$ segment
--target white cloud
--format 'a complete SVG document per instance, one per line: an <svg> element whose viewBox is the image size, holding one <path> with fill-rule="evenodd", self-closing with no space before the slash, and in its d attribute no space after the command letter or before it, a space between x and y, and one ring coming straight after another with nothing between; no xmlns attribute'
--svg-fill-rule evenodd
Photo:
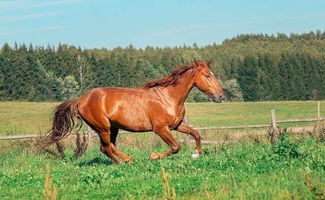
<svg viewBox="0 0 325 200"><path fill-rule="evenodd" d="M70 4L83 2L88 0L65 0L47 1L43 1L21 0L15 0L11 1L0 1L0 11L8 11L13 10L30 9L37 8L48 7L58 5Z"/></svg>
<svg viewBox="0 0 325 200"><path fill-rule="evenodd" d="M45 27L38 29L41 31L48 31L59 30L64 29L64 26L58 25L54 25L52 26Z"/></svg>
<svg viewBox="0 0 325 200"><path fill-rule="evenodd" d="M23 15L11 16L0 16L0 22L4 22L17 21L23 21L25 20L36 19L50 16L54 16L61 15L64 13L60 12L49 12L45 13L36 13Z"/></svg>

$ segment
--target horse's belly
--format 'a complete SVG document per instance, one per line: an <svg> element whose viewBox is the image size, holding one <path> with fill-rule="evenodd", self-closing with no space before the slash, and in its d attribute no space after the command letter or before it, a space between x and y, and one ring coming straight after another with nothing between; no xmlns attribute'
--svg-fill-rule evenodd
<svg viewBox="0 0 325 200"><path fill-rule="evenodd" d="M119 105L115 112L113 112L109 115L109 119L113 126L117 127L118 128L130 131L148 131L152 130L152 125L150 121L150 119L146 112L146 107L142 105L138 105L136 104L138 103L134 102L128 105Z"/></svg>

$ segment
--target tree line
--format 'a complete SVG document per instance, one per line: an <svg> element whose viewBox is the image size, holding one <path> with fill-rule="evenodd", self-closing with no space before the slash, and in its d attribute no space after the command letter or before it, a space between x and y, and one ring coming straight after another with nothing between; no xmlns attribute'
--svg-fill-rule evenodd
<svg viewBox="0 0 325 200"><path fill-rule="evenodd" d="M242 34L230 39L225 40L222 44L215 44L199 47L195 44L190 46L168 47L161 48L157 47L136 48L131 45L124 48L104 49L82 49L78 47L62 44L56 47L50 46L37 46L21 44L16 44L12 47L5 43L0 50L0 100L43 101L62 101L77 97L91 88L115 86L122 87L142 87L147 80L169 75L171 71L180 65L189 65L194 59L201 60L213 60L212 71L217 75L226 91L230 100L237 101L296 100L325 99L325 32L317 31L311 33L289 35L283 34L272 35L260 34ZM208 101L208 98L197 90L193 90L187 101Z"/></svg>

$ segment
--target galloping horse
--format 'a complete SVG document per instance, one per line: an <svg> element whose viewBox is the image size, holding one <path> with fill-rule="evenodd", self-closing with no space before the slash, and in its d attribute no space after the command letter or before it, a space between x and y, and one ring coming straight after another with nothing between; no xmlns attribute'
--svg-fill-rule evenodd
<svg viewBox="0 0 325 200"><path fill-rule="evenodd" d="M224 92L215 76L210 70L210 62L195 61L190 66L181 66L166 77L147 82L143 88L127 88L111 87L95 88L78 98L63 103L55 108L53 120L53 126L49 133L49 139L46 143L46 146L57 142L72 132L75 126L75 118L81 119L85 122L99 135L101 144L100 150L117 163L121 163L118 157L122 159L126 162L130 162L133 159L116 148L116 139L119 129L135 132L143 132L152 131L161 137L162 140L170 146L171 150L160 153L151 153L150 158L152 160L162 158L177 153L181 148L172 135L170 131L174 130L192 135L196 142L196 152L202 153L200 134L183 121L185 113L184 102L193 87L196 87L210 97L215 102L219 103L225 98Z"/></svg>

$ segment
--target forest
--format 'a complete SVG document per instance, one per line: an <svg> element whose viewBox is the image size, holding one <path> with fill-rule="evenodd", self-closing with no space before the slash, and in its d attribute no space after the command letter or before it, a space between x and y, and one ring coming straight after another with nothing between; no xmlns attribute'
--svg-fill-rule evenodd
<svg viewBox="0 0 325 200"><path fill-rule="evenodd" d="M230 101L264 101L287 100L310 100L325 99L325 31L318 30L310 33L288 35L280 33L275 35L257 34L242 34L230 39L226 39L220 44L213 44L200 47L195 43L190 46L166 47L154 47L136 48L131 45L124 48L120 47L109 49L104 48L98 49L89 49L63 44L56 46L33 46L33 44L15 44L11 46L6 43L0 49L0 101L63 101L74 98L95 87L143 87L146 81L168 75L179 65L188 65L195 60L212 60L212 71L216 74L225 90ZM194 88L187 100L192 102L209 101L208 97Z"/></svg>

